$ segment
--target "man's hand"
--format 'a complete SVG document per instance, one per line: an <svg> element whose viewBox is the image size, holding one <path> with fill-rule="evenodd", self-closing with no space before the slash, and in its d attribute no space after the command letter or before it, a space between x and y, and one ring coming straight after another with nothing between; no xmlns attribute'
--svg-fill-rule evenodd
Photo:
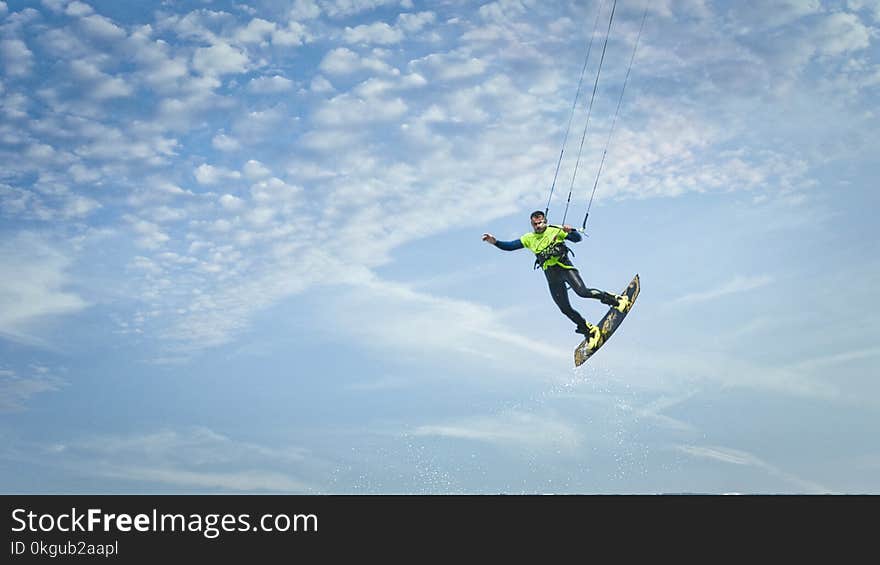
<svg viewBox="0 0 880 565"><path fill-rule="evenodd" d="M575 229L571 226L566 224L562 226L562 228L565 233L569 233Z"/></svg>
<svg viewBox="0 0 880 565"><path fill-rule="evenodd" d="M482 240L490 244L494 245L497 241L497 239L493 235L488 233L484 233L482 236Z"/></svg>

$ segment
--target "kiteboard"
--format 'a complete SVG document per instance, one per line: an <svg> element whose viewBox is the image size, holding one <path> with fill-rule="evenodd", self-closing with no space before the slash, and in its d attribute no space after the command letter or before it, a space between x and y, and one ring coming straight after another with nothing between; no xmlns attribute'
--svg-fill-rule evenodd
<svg viewBox="0 0 880 565"><path fill-rule="evenodd" d="M612 306L598 324L600 335L598 340L590 346L592 336L587 336L576 348L574 354L575 366L579 366L592 356L607 341L620 325L628 313L632 308L640 290L640 281L637 273L622 294L629 298L629 304L623 313Z"/></svg>

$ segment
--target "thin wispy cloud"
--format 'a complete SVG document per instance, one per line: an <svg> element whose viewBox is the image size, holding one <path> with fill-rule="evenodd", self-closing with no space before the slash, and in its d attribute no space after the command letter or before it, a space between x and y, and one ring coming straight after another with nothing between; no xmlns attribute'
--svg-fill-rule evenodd
<svg viewBox="0 0 880 565"><path fill-rule="evenodd" d="M556 345L519 332L505 323L503 315L483 305L433 295L417 291L406 285L383 280L368 274L356 285L358 289L348 293L331 306L330 319L342 321L341 331L353 336L357 342L379 349L397 349L441 363L446 360L478 359L493 364L501 364L513 368L530 366L529 360L536 356L549 362L570 356L566 350ZM514 359L521 359L523 363L514 363Z"/></svg>
<svg viewBox="0 0 880 565"><path fill-rule="evenodd" d="M747 358L738 350L706 350L690 347L678 351L641 347L636 354L623 355L615 354L614 366L621 370L634 373L629 382L632 386L669 394L685 394L704 386L729 388L747 391L758 391L800 398L813 398L831 401L842 398L840 383L820 373L803 371L796 367L771 361L758 362Z"/></svg>
<svg viewBox="0 0 880 565"><path fill-rule="evenodd" d="M40 366L31 366L21 371L4 368L0 365L0 413L20 412L27 409L27 405L32 396L44 393L59 391L65 386L66 382L53 374L50 369Z"/></svg>
<svg viewBox="0 0 880 565"><path fill-rule="evenodd" d="M0 244L0 271L10 275L0 278L0 332L8 337L30 343L35 342L31 336L40 322L80 312L89 306L86 300L67 288L72 280L68 270L73 262L65 253L41 236L31 233L22 233Z"/></svg>
<svg viewBox="0 0 880 565"><path fill-rule="evenodd" d="M880 348L872 347L873 348L860 349L845 351L828 355L822 355L800 361L793 365L791 369L802 371L807 371L837 366L849 362L856 361L869 360L880 356Z"/></svg>
<svg viewBox="0 0 880 565"><path fill-rule="evenodd" d="M277 492L300 493L314 492L319 485L296 474L297 467L304 473L310 472L313 457L307 450L299 448L268 447L252 443L239 441L204 427L191 427L177 430L167 429L139 435L94 435L43 446L39 459L45 463L60 459L71 472L84 477L114 479L131 484L154 485L157 490L168 488L191 488L214 492Z"/></svg>
<svg viewBox="0 0 880 565"><path fill-rule="evenodd" d="M761 274L760 276L738 276L714 288L708 290L692 293L676 298L674 302L683 303L698 303L711 301L734 294L748 292L759 289L772 284L775 278Z"/></svg>
<svg viewBox="0 0 880 565"><path fill-rule="evenodd" d="M692 457L732 465L756 468L791 485L795 492L804 492L812 494L834 494L833 490L813 481L805 479L781 469L748 452L731 448L711 446L679 445L675 449Z"/></svg>
<svg viewBox="0 0 880 565"><path fill-rule="evenodd" d="M430 436L449 439L473 441L512 446L523 449L550 450L563 449L567 451L576 450L581 443L580 434L576 429L565 422L557 419L523 412L511 411L492 417L473 418L460 421L438 424L422 425L413 430L412 435L425 437Z"/></svg>

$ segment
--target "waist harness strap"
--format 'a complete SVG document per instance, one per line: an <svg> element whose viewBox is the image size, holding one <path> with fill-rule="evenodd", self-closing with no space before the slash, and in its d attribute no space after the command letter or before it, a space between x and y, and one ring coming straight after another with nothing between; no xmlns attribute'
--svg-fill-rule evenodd
<svg viewBox="0 0 880 565"><path fill-rule="evenodd" d="M534 267L536 269L544 264L545 262L554 257L558 258L561 262L570 252L574 257L574 252L569 249L562 241L549 246L540 252L536 254L536 259Z"/></svg>

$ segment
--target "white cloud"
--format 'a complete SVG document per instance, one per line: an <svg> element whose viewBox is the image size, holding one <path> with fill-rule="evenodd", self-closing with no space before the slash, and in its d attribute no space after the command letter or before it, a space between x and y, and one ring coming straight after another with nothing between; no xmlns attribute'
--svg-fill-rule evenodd
<svg viewBox="0 0 880 565"><path fill-rule="evenodd" d="M257 470L222 472L199 470L183 470L173 467L135 465L130 467L125 465L112 462L95 470L98 476L145 483L159 483L177 486L203 489L248 492L271 492L304 493L314 491L310 485L283 472L265 472ZM93 474L86 470L87 475Z"/></svg>
<svg viewBox="0 0 880 565"><path fill-rule="evenodd" d="M232 127L236 138L245 144L270 143L278 139L280 133L293 130L299 118L291 114L287 104L283 101L279 101L275 106L265 107L236 115Z"/></svg>
<svg viewBox="0 0 880 565"><path fill-rule="evenodd" d="M52 55L57 58L66 60L71 59L84 59L93 54L91 50L83 40L80 35L67 28L56 28L48 30L40 36L38 40L43 47Z"/></svg>
<svg viewBox="0 0 880 565"><path fill-rule="evenodd" d="M275 23L258 18L254 18L244 27L238 30L235 34L235 40L242 43L262 43L277 32L277 27Z"/></svg>
<svg viewBox="0 0 880 565"><path fill-rule="evenodd" d="M92 96L100 100L130 96L133 92L133 88L121 78L113 77L110 77L97 83L91 92Z"/></svg>
<svg viewBox="0 0 880 565"><path fill-rule="evenodd" d="M405 13L398 15L397 24L400 28L408 33L416 33L420 31L426 26L435 22L436 20L436 13L428 11L427 12L411 13Z"/></svg>
<svg viewBox="0 0 880 565"><path fill-rule="evenodd" d="M176 92L185 84L185 80L189 75L187 59L183 54L174 54L171 47L164 41L152 38L153 29L149 26L142 26L133 31L130 37L126 40L125 47L139 67L132 74L136 77L142 77L147 83L163 92Z"/></svg>
<svg viewBox="0 0 880 565"><path fill-rule="evenodd" d="M404 35L402 31L391 26L384 22L377 22L370 24L357 26L353 28L346 27L343 33L343 40L348 43L355 44L373 44L388 45L398 43L404 39Z"/></svg>
<svg viewBox="0 0 880 565"><path fill-rule="evenodd" d="M695 36L702 48L689 51L676 50L677 66L688 65L695 72L704 73L701 69L710 68L709 75L719 88L727 89L732 87L741 97L755 90L755 85L762 85L761 90L773 93L777 96L800 94L811 89L809 78L816 72L833 76L839 72L834 58L855 55L869 47L873 31L861 21L857 14L838 11L827 11L817 2L779 2L769 6L743 5L725 14L730 27L737 32L726 41L716 41L700 36ZM648 43L648 58L656 59L664 51ZM670 70L658 64L656 73L669 74ZM821 98L827 98L827 93L822 93Z"/></svg>
<svg viewBox="0 0 880 565"><path fill-rule="evenodd" d="M187 211L180 208L165 206L158 206L144 211L144 215L148 217L154 222L159 224L166 223L177 222L187 218Z"/></svg>
<svg viewBox="0 0 880 565"><path fill-rule="evenodd" d="M171 196L173 197L193 194L192 192L184 190L175 184L161 180L155 184L155 191L164 197Z"/></svg>
<svg viewBox="0 0 880 565"><path fill-rule="evenodd" d="M126 32L107 18L96 14L92 14L80 19L80 25L86 34L101 40L109 41L120 40L126 37Z"/></svg>
<svg viewBox="0 0 880 565"><path fill-rule="evenodd" d="M356 53L346 48L335 48L325 55L320 64L320 69L331 74L347 74L353 72L359 68L360 59Z"/></svg>
<svg viewBox="0 0 880 565"><path fill-rule="evenodd" d="M641 198L652 196L676 196L690 192L745 190L772 194L805 186L804 173L808 166L800 154L787 155L771 150L753 150L749 153L718 150L732 138L742 133L736 130L736 118L732 117L733 123L728 124L725 118L718 120L684 111L664 111L652 97L642 97L637 103L649 118L637 126L624 122L618 122L602 175L602 191L597 194L599 198L629 195ZM594 175L599 163L586 158L601 154L603 139L594 135L587 140L594 145L591 153L586 146L580 171ZM592 131L607 131L608 125L594 116L591 123Z"/></svg>
<svg viewBox="0 0 880 565"><path fill-rule="evenodd" d="M630 385L651 390L661 390L665 393L672 391L691 391L701 383L710 383L732 389L755 390L795 397L820 399L837 401L841 399L841 387L821 376L810 375L799 365L780 366L750 362L739 350L708 351L689 349L677 351L653 349L643 349L640 355L617 355L609 352L605 355L615 355L614 363L618 370L630 372L634 375L643 375L646 379L634 379Z"/></svg>
<svg viewBox="0 0 880 565"><path fill-rule="evenodd" d="M346 94L342 94L322 103L314 113L314 120L320 124L342 126L347 125L394 120L399 118L407 112L407 106L401 97L388 100L373 98L361 98Z"/></svg>
<svg viewBox="0 0 880 565"><path fill-rule="evenodd" d="M3 86L0 82L0 94L2 102L0 109L5 115L11 119L22 119L28 117L28 107L30 104L30 99L23 94L17 93L13 93L3 96Z"/></svg>
<svg viewBox="0 0 880 565"><path fill-rule="evenodd" d="M426 86L428 82L423 76L417 73L411 73L404 76L400 79L399 85L404 88L414 88Z"/></svg>
<svg viewBox="0 0 880 565"><path fill-rule="evenodd" d="M249 236L277 242L265 250L271 257L272 270L248 273L245 278L240 271L248 269L239 259L230 263L212 263L214 269L227 277L222 285L216 286L208 280L200 285L201 306L174 320L162 334L185 350L200 349L226 343L247 327L254 313L282 298L301 292L315 284L323 271L308 265L323 265L328 255L348 265L344 281L334 275L334 283L352 285L352 290L333 305L340 310L325 317L334 322L331 330L335 335L344 327L358 343L383 349L391 348L447 360L479 358L481 362L508 368L531 366L536 355L556 360L570 357L570 351L509 331L494 312L481 305L417 293L402 285L380 282L370 275L360 276L359 264L378 261L393 243L359 233L361 240L374 242L380 253L367 246L352 247L330 241L317 248L292 242L289 233L297 228L288 221L302 210L302 189L272 178L251 187L253 204L248 203L242 219L255 232ZM233 211L241 205L238 197L222 199ZM223 232L232 234L241 225L227 221ZM338 234L341 242L347 241L348 235L345 229ZM355 225L376 225L359 217ZM473 347L477 341L485 346Z"/></svg>
<svg viewBox="0 0 880 565"><path fill-rule="evenodd" d="M762 31L787 25L806 17L820 13L822 9L820 0L781 0L771 3L757 4L745 3L738 6L736 10L730 10L729 15L733 21L747 31L757 30Z"/></svg>
<svg viewBox="0 0 880 565"><path fill-rule="evenodd" d="M782 470L764 461L751 453L735 449L722 447L686 445L680 445L675 448L681 452L696 458L705 459L733 465L752 467L762 470L773 476L792 484L798 492L805 492L815 494L836 494L832 490L811 480L807 480Z"/></svg>
<svg viewBox="0 0 880 565"><path fill-rule="evenodd" d="M310 20L319 17L321 13L321 9L315 0L294 0L293 4L289 11L289 18L294 21L305 20Z"/></svg>
<svg viewBox="0 0 880 565"><path fill-rule="evenodd" d="M80 17L95 13L92 7L85 3L75 0L67 5L65 11L66 15L74 17Z"/></svg>
<svg viewBox="0 0 880 565"><path fill-rule="evenodd" d="M697 303L709 301L733 294L748 292L764 287L773 283L774 279L770 276L763 275L750 277L738 276L715 288L705 291L691 293L675 299L675 302L686 303Z"/></svg>
<svg viewBox="0 0 880 565"><path fill-rule="evenodd" d="M302 45L312 40L313 38L307 27L297 22L291 21L286 28L280 28L275 31L272 36L272 43L278 46L287 47L293 47Z"/></svg>
<svg viewBox="0 0 880 565"><path fill-rule="evenodd" d="M233 211L238 211L242 210L245 206L245 201L235 196L229 194L225 194L220 197L219 201L222 207L225 209Z"/></svg>
<svg viewBox="0 0 880 565"><path fill-rule="evenodd" d="M24 150L24 154L27 158L37 162L48 163L54 160L58 153L55 148L47 144L37 143L35 144L31 144Z"/></svg>
<svg viewBox="0 0 880 565"><path fill-rule="evenodd" d="M261 181L253 185L250 190L252 196L255 202L268 207L276 212L281 213L289 214L293 212L295 207L301 203L302 188L295 185L291 185L277 178L274 177ZM269 171L262 168L257 176L264 176L268 175Z"/></svg>
<svg viewBox="0 0 880 565"><path fill-rule="evenodd" d="M502 22L517 18L526 14L527 9L521 0L502 0L488 3L481 6L478 12L482 18L489 21Z"/></svg>
<svg viewBox="0 0 880 565"><path fill-rule="evenodd" d="M276 256L271 272L252 270L244 277L242 269L246 267L239 255L215 255L203 265L203 272L207 277L197 298L186 303L187 311L175 319L169 320L160 337L175 344L176 350L183 353L217 346L228 343L247 327L253 314L282 298L300 293L310 285L309 278L312 274L302 270L302 265L289 265ZM261 208L254 208L251 222L259 228ZM230 232L232 226L227 221L225 228ZM261 210L270 210L267 206Z"/></svg>
<svg viewBox="0 0 880 565"><path fill-rule="evenodd" d="M365 98L378 96L394 87L393 83L386 80L376 78L372 78L361 83L354 89L354 93L361 97Z"/></svg>
<svg viewBox="0 0 880 565"><path fill-rule="evenodd" d="M352 131L347 131L337 128L328 130L315 130L307 132L300 138L300 143L303 147L319 151L331 151L356 145L362 138L359 134ZM318 177L325 176L324 172L318 175Z"/></svg>
<svg viewBox="0 0 880 565"><path fill-rule="evenodd" d="M82 159L92 159L98 161L131 161L156 165L164 164L167 158L174 155L178 145L177 140L158 136L148 130L141 131L130 128L126 131L98 126L94 129L101 133L93 137L83 138L76 149L76 156Z"/></svg>
<svg viewBox="0 0 880 565"><path fill-rule="evenodd" d="M411 66L440 80L449 81L468 78L484 74L489 66L485 60L462 53L448 53L444 54L432 54L420 59L411 62Z"/></svg>
<svg viewBox="0 0 880 565"><path fill-rule="evenodd" d="M438 105L434 104L429 107L419 118L425 122L443 122L449 120L448 115L445 110Z"/></svg>
<svg viewBox="0 0 880 565"><path fill-rule="evenodd" d="M519 411L510 411L494 417L473 417L456 422L418 426L412 434L418 436L433 436L445 438L466 440L529 449L575 452L580 447L581 441L578 431L568 423L559 420Z"/></svg>
<svg viewBox="0 0 880 565"><path fill-rule="evenodd" d="M197 48L193 56L192 67L204 75L213 76L242 73L247 71L249 66L249 60L247 55L238 49L226 43L221 42L206 48Z"/></svg>
<svg viewBox="0 0 880 565"><path fill-rule="evenodd" d="M243 172L245 177L251 180L267 177L271 175L271 170L266 167L265 165L258 161L254 160L248 160L243 168Z"/></svg>
<svg viewBox="0 0 880 565"><path fill-rule="evenodd" d="M0 43L0 57L3 61L5 69L9 76L16 77L29 75L34 64L34 56L25 43L19 39L3 39Z"/></svg>
<svg viewBox="0 0 880 565"><path fill-rule="evenodd" d="M480 88L473 88L458 90L449 95L446 102L447 110L447 114L451 116L454 121L470 123L478 123L483 122L489 119L489 112L483 108L484 104Z"/></svg>
<svg viewBox="0 0 880 565"><path fill-rule="evenodd" d="M138 435L108 435L88 437L57 443L47 447L44 455L50 461L62 456L66 464L83 476L109 478L138 483L153 483L210 490L266 492L314 492L317 487L312 483L292 475L290 470L298 468L306 470L320 464L307 450L295 447L267 447L257 444L238 441L204 427L193 427L179 430L164 430Z"/></svg>
<svg viewBox="0 0 880 565"><path fill-rule="evenodd" d="M231 170L223 167L217 167L206 164L202 164L194 170L194 175L197 181L201 184L215 184L224 180L231 179L238 179L242 176L238 171Z"/></svg>
<svg viewBox="0 0 880 565"><path fill-rule="evenodd" d="M128 221L138 238L136 242L139 247L147 249L158 249L171 239L162 229L157 223L151 222L131 215L127 215L123 218Z"/></svg>
<svg viewBox="0 0 880 565"><path fill-rule="evenodd" d="M335 90L332 84L323 75L318 75L313 78L310 84L310 90L315 93L325 93L332 92Z"/></svg>
<svg viewBox="0 0 880 565"><path fill-rule="evenodd" d="M33 396L41 393L59 390L64 382L50 374L45 367L33 366L28 369L28 376L19 376L16 371L0 368L0 413L17 412L24 410L29 399Z"/></svg>
<svg viewBox="0 0 880 565"><path fill-rule="evenodd" d="M494 366L503 366L512 372L532 366L529 360L538 357L549 361L570 358L570 352L546 342L516 333L507 328L500 314L483 305L462 300L450 299L416 291L406 285L382 280L369 273L361 273L344 282L352 286L332 308L334 314L328 318L334 320L337 333L342 319L341 327L358 342L369 346L412 353L439 363L467 359L479 359ZM370 253L370 249L362 249L362 253Z"/></svg>
<svg viewBox="0 0 880 565"><path fill-rule="evenodd" d="M244 219L248 224L249 228L265 230L272 226L277 217L278 211L273 207L269 205L262 205L248 209L244 215Z"/></svg>
<svg viewBox="0 0 880 565"><path fill-rule="evenodd" d="M20 218L35 218L46 220L53 218L53 212L39 196L32 191L27 190L0 183L0 210L6 216Z"/></svg>
<svg viewBox="0 0 880 565"><path fill-rule="evenodd" d="M838 366L843 363L865 359L880 357L880 348L874 347L869 348L853 350L806 359L798 362L791 367L793 370L804 371L810 371L831 366L831 367Z"/></svg>
<svg viewBox="0 0 880 565"><path fill-rule="evenodd" d="M215 149L226 152L234 151L241 148L240 142L236 139L222 132L215 135L212 139L212 145Z"/></svg>
<svg viewBox="0 0 880 565"><path fill-rule="evenodd" d="M62 13L68 1L69 0L41 0L41 4L46 7L50 9L53 13Z"/></svg>
<svg viewBox="0 0 880 565"><path fill-rule="evenodd" d="M77 61L70 62L70 69L73 74L81 80L93 83L88 90L88 95L97 99L102 100L111 98L124 97L130 96L134 90L124 79L117 77L111 76L99 70L96 65L85 61Z"/></svg>
<svg viewBox="0 0 880 565"><path fill-rule="evenodd" d="M445 65L438 70L438 77L443 80L452 80L475 76L484 73L487 67L485 61L477 58L470 58L470 59L456 63Z"/></svg>
<svg viewBox="0 0 880 565"><path fill-rule="evenodd" d="M375 9L375 8L383 6L397 3L401 0L321 0L319 3L323 11L332 18L344 17Z"/></svg>
<svg viewBox="0 0 880 565"><path fill-rule="evenodd" d="M0 333L16 339L27 339L38 323L44 320L76 313L86 308L89 304L77 294L67 289L72 281L68 272L72 262L68 255L43 238L32 233L22 232L0 243L0 272L15 275L0 277Z"/></svg>
<svg viewBox="0 0 880 565"><path fill-rule="evenodd" d="M870 44L873 33L871 29L863 24L857 15L844 13L833 13L822 19L817 25L811 35L812 42L820 54L833 56L868 48Z"/></svg>
<svg viewBox="0 0 880 565"><path fill-rule="evenodd" d="M80 163L76 163L69 168L69 172L72 179L77 183L91 183L97 181L102 178L102 173L96 169L88 167Z"/></svg>
<svg viewBox="0 0 880 565"><path fill-rule="evenodd" d="M880 21L880 0L847 0L847 6L853 10L858 11L866 11L870 13L872 18L876 21Z"/></svg>
<svg viewBox="0 0 880 565"><path fill-rule="evenodd" d="M94 211L102 207L96 200L80 195L73 194L66 197L61 210L61 215L68 219L79 218L84 218L89 215Z"/></svg>
<svg viewBox="0 0 880 565"><path fill-rule="evenodd" d="M332 50L324 56L319 66L320 71L333 75L339 75L350 74L364 70L396 75L399 73L398 69L392 67L386 63L376 58L370 57L361 57L356 53L344 47L340 47Z"/></svg>
<svg viewBox="0 0 880 565"><path fill-rule="evenodd" d="M204 10L195 10L184 14L170 12L159 14L156 23L158 28L171 30L177 34L181 40L194 40L198 44L216 44L231 41L230 32L240 26L235 15L224 11ZM223 36L227 36L224 41Z"/></svg>
<svg viewBox="0 0 880 565"><path fill-rule="evenodd" d="M197 123L200 118L209 113L229 106L228 100L214 94L213 90L219 88L221 83L216 77L208 76L202 76L188 79L187 88L183 90L179 96L169 96L159 99L156 123L161 125L165 129L175 131L187 131Z"/></svg>
<svg viewBox="0 0 880 565"><path fill-rule="evenodd" d="M259 77L252 79L249 83L249 89L253 92L260 94L272 94L290 91L293 87L293 81L278 75L270 77Z"/></svg>

